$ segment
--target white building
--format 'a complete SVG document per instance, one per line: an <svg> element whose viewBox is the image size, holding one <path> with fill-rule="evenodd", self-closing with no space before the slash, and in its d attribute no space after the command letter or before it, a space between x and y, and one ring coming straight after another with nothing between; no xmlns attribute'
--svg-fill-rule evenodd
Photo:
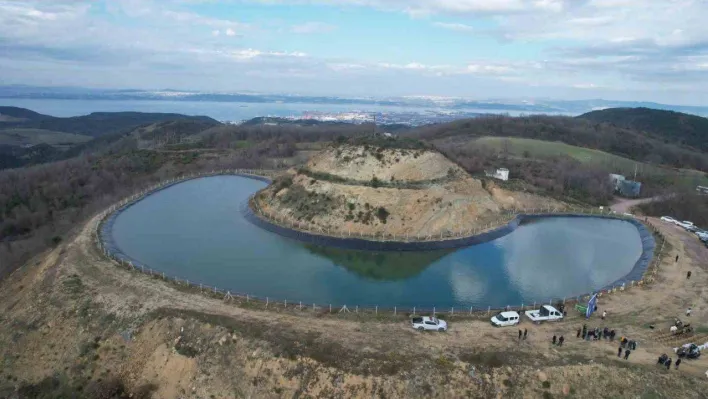
<svg viewBox="0 0 708 399"><path fill-rule="evenodd" d="M505 168L499 168L495 170L497 171L485 171L486 176L494 178L505 181L508 181L509 177L509 170Z"/></svg>

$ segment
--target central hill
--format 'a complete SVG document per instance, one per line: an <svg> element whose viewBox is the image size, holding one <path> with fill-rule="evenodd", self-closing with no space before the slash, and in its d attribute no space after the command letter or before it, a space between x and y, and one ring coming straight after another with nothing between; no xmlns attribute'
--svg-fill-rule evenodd
<svg viewBox="0 0 708 399"><path fill-rule="evenodd" d="M368 137L335 143L315 155L301 168L290 170L256 195L255 202L271 219L280 220L284 219L300 224L303 230L325 231L339 235L394 235L400 238L407 236L450 236L460 232L481 227L498 220L503 210L517 208L562 207L557 202L531 194L511 192L498 187L492 181L475 179L457 165L438 152L415 140L380 137Z"/></svg>

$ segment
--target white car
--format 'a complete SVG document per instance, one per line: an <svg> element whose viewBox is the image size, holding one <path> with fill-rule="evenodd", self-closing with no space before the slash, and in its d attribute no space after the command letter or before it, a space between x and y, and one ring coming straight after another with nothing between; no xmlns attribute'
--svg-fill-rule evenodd
<svg viewBox="0 0 708 399"><path fill-rule="evenodd" d="M667 216L664 216L660 218L662 221L676 224L678 221L675 219L671 217Z"/></svg>
<svg viewBox="0 0 708 399"><path fill-rule="evenodd" d="M530 310L525 312L526 316L533 322L538 324L544 321L559 321L563 319L564 315L558 310L554 307L550 305L544 305L538 310Z"/></svg>
<svg viewBox="0 0 708 399"><path fill-rule="evenodd" d="M675 223L679 226L683 228L688 230L692 228L693 228L693 223L688 221L676 221Z"/></svg>
<svg viewBox="0 0 708 399"><path fill-rule="evenodd" d="M491 318L491 323L495 326L501 327L517 325L520 321L520 317L518 313L514 311L505 311L499 313Z"/></svg>
<svg viewBox="0 0 708 399"><path fill-rule="evenodd" d="M421 317L416 317L412 318L412 327L419 331L438 331L442 332L447 331L447 323L443 320L438 319L434 317L423 316Z"/></svg>

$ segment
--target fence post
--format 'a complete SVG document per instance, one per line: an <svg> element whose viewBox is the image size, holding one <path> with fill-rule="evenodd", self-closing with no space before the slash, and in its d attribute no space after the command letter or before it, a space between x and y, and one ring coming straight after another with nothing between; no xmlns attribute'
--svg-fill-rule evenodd
<svg viewBox="0 0 708 399"><path fill-rule="evenodd" d="M413 315L415 315L416 306L415 308L414 306L413 311Z"/></svg>
<svg viewBox="0 0 708 399"><path fill-rule="evenodd" d="M433 307L433 316L434 318L436 314L435 307Z"/></svg>
<svg viewBox="0 0 708 399"><path fill-rule="evenodd" d="M488 308L488 311L487 316L489 316L491 309L490 305Z"/></svg>
<svg viewBox="0 0 708 399"><path fill-rule="evenodd" d="M470 308L469 313L471 317L473 311L473 307L471 305Z"/></svg>
<svg viewBox="0 0 708 399"><path fill-rule="evenodd" d="M394 316L396 316L396 312L397 310L395 306L394 307Z"/></svg>
<svg viewBox="0 0 708 399"><path fill-rule="evenodd" d="M266 298L266 308L268 308L269 303L269 299L267 296Z"/></svg>
<svg viewBox="0 0 708 399"><path fill-rule="evenodd" d="M378 313L378 307L376 304L375 311L376 316Z"/></svg>
<svg viewBox="0 0 708 399"><path fill-rule="evenodd" d="M452 307L451 310L451 315L454 315L454 307Z"/></svg>

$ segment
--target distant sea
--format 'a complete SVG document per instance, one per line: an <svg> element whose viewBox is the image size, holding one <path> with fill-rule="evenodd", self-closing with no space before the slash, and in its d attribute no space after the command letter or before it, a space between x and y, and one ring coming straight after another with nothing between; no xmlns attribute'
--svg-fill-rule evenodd
<svg viewBox="0 0 708 399"><path fill-rule="evenodd" d="M409 112L423 113L427 111L443 112L448 110L441 108L407 107L349 104L333 104L283 103L198 102L194 101L140 100L71 100L49 99L18 99L0 98L0 106L13 106L25 108L44 114L59 117L68 117L84 115L94 112L116 112L127 111L173 113L178 113L188 115L203 115L222 121L239 121L264 116L275 116L279 117L300 116L305 112L319 112L336 113L353 111L391 113L404 113ZM471 113L488 113L517 115L522 113L518 111L481 109L455 109L459 111Z"/></svg>

